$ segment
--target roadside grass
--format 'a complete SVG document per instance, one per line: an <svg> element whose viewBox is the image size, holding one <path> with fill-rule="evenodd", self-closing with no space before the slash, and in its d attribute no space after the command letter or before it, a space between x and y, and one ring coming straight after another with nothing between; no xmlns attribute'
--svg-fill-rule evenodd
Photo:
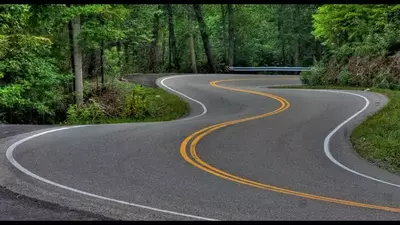
<svg viewBox="0 0 400 225"><path fill-rule="evenodd" d="M128 82L124 82L116 81L107 88L113 90L119 90L115 93L107 94L92 97L91 99L95 100L97 106L92 108L93 104L88 107L88 110L82 113L75 112L68 114L70 115L63 124L68 125L93 124L107 124L122 123L145 122L171 121L182 117L189 113L190 109L189 104L179 97L160 88L144 87L140 85ZM140 115L136 114L136 111L140 111ZM130 103L130 108L128 108L128 103ZM135 98L139 96L139 99Z"/></svg>
<svg viewBox="0 0 400 225"><path fill-rule="evenodd" d="M355 149L360 155L376 165L393 173L400 174L400 91L385 89L371 88L370 91L380 93L388 97L390 101L383 108L373 115L369 117L355 128L350 137L350 141ZM271 87L271 88L314 89L329 89L352 90L363 90L367 88L336 86L313 86L303 85L301 86L293 86Z"/></svg>

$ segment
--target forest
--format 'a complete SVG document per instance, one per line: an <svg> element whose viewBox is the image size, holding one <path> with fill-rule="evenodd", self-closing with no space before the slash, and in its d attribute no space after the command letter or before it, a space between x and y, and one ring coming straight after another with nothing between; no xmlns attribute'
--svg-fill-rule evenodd
<svg viewBox="0 0 400 225"><path fill-rule="evenodd" d="M237 66L312 66L312 70L301 74L302 82L311 85L335 85L400 89L400 5L340 5L292 4L276 5L272 4L258 5L234 4L174 4L144 5L82 4L78 5L60 4L1 4L0 9L0 123L51 124L72 124L176 119L187 112L188 106L178 97L156 88L147 88L124 81L124 75L160 73L224 73L226 65Z"/></svg>

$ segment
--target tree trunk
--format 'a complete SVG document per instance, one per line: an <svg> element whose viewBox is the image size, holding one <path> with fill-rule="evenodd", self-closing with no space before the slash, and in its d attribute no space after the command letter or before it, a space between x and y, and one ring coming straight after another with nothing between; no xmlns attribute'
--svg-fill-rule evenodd
<svg viewBox="0 0 400 225"><path fill-rule="evenodd" d="M294 66L300 66L299 51L300 51L299 46L299 41L297 37L294 43Z"/></svg>
<svg viewBox="0 0 400 225"><path fill-rule="evenodd" d="M188 37L189 45L190 55L191 61L191 65L193 73L197 73L197 68L196 59L194 42L193 27L193 21L191 8L188 5L188 20L189 38Z"/></svg>
<svg viewBox="0 0 400 225"><path fill-rule="evenodd" d="M300 57L299 53L300 49L299 31L299 24L300 10L299 5L294 5L295 9L293 14L292 15L293 22L294 26L294 56L293 54L294 60L294 66L300 66Z"/></svg>
<svg viewBox="0 0 400 225"><path fill-rule="evenodd" d="M207 32L207 27L204 21L203 16L202 9L200 5L198 4L194 4L193 6L196 16L199 26L200 31L202 38L205 51L206 54L209 67L212 73L216 73L216 68L212 54L211 49L211 45L209 40L209 36Z"/></svg>
<svg viewBox="0 0 400 225"><path fill-rule="evenodd" d="M117 41L117 50L118 58L119 74L119 78L123 77L122 76L122 52L121 41L119 41L121 40Z"/></svg>
<svg viewBox="0 0 400 225"><path fill-rule="evenodd" d="M95 66L96 60L96 51L94 50L90 50L89 53L89 65L87 67L87 76L90 77L95 77L96 75L96 64Z"/></svg>
<svg viewBox="0 0 400 225"><path fill-rule="evenodd" d="M284 9L284 5L281 5L278 10L277 12L278 16L278 21L277 19L278 24L277 25L278 31L278 35L281 42L281 51L282 57L281 61L284 66L285 66L286 61L285 48L285 42L283 30L283 19L282 14Z"/></svg>
<svg viewBox="0 0 400 225"><path fill-rule="evenodd" d="M153 39L150 44L150 57L149 70L154 72L158 67L158 49L159 31L159 21L160 15L157 13L154 14L153 27Z"/></svg>
<svg viewBox="0 0 400 225"><path fill-rule="evenodd" d="M104 74L104 49L105 45L104 40L101 40L100 53L100 67L101 83L101 90L103 90L105 81ZM103 18L100 18L100 22L101 26L104 26L105 22Z"/></svg>
<svg viewBox="0 0 400 225"><path fill-rule="evenodd" d="M104 84L105 80L104 79L104 42L102 39L101 43L100 54L100 68L101 82L101 86L102 90L104 88Z"/></svg>
<svg viewBox="0 0 400 225"><path fill-rule="evenodd" d="M221 39L222 44L222 48L224 52L224 63L228 63L228 51L227 46L228 46L227 42L226 31L226 11L224 5L225 4L221 4L221 24L222 30L221 35L222 41Z"/></svg>
<svg viewBox="0 0 400 225"><path fill-rule="evenodd" d="M74 66L75 84L75 97L78 108L83 104L83 82L82 61L82 52L78 42L78 38L81 30L80 17L81 16L76 16L76 17L72 19L73 49Z"/></svg>
<svg viewBox="0 0 400 225"><path fill-rule="evenodd" d="M68 24L69 35L70 53L70 62L72 73L73 74L75 74L74 64L75 66L74 59L74 50L73 35L72 20L70 20ZM75 90L75 83L74 78L71 83L72 83L72 92L76 91ZM67 7L71 7L71 5L70 4L66 4Z"/></svg>
<svg viewBox="0 0 400 225"><path fill-rule="evenodd" d="M320 61L322 58L322 48L321 44L317 39L315 42L316 48L315 55L317 60Z"/></svg>
<svg viewBox="0 0 400 225"><path fill-rule="evenodd" d="M171 72L172 66L172 58L171 43L171 37L169 34L168 39L168 72Z"/></svg>
<svg viewBox="0 0 400 225"><path fill-rule="evenodd" d="M125 70L124 72L126 73L128 69L129 63L129 43L127 40L124 44L124 59L125 57L124 62L125 60L124 66Z"/></svg>
<svg viewBox="0 0 400 225"><path fill-rule="evenodd" d="M173 13L172 6L169 4L166 5L166 6L168 18L168 22L170 41L170 50L172 58L173 66L174 69L179 70L180 68L179 61L176 44L176 40L174 30L173 17Z"/></svg>
<svg viewBox="0 0 400 225"><path fill-rule="evenodd" d="M163 65L164 67L165 60L166 62L165 57L166 45L167 45L166 43L165 32L162 32L162 42L161 46L162 44L161 49L161 65Z"/></svg>
<svg viewBox="0 0 400 225"><path fill-rule="evenodd" d="M227 10L228 12L228 34L229 38L228 49L228 62L229 66L233 66L234 52L234 29L233 12L233 6L232 4L228 4Z"/></svg>

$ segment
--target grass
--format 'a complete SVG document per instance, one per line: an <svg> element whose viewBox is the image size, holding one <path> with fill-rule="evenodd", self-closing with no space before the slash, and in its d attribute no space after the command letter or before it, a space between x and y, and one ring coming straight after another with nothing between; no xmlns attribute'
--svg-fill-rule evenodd
<svg viewBox="0 0 400 225"><path fill-rule="evenodd" d="M70 125L87 124L108 124L121 123L144 122L150 122L169 121L181 118L182 117L189 113L190 109L188 103L184 101L179 97L168 92L160 88L140 87L142 86L133 83L116 81L112 84L109 84L108 88L112 90L119 90L106 97L104 96L99 96L95 97L101 106L106 106L104 111L113 111L114 116L102 116L96 117L76 115L74 117L70 117L64 124ZM131 95L134 88L138 88L140 86L139 91L140 95L144 97L146 102L142 107L145 112L143 116L139 117L131 116L124 116L123 110L126 106L126 102ZM114 109L118 107L118 111ZM116 111L118 115L114 115Z"/></svg>
<svg viewBox="0 0 400 225"><path fill-rule="evenodd" d="M393 173L400 174L400 91L395 90L371 88L371 91L383 94L389 98L389 103L375 114L369 117L363 122L355 128L351 135L350 140L354 148L360 155L376 165ZM316 89L334 89L357 90L362 90L366 88L354 87L330 86L310 86L304 85L302 86L293 86L273 87L276 88L293 88Z"/></svg>

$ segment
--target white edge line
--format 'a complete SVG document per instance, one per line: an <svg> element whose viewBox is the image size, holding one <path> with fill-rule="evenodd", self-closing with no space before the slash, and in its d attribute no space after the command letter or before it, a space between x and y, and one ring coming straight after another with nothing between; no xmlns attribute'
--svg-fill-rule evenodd
<svg viewBox="0 0 400 225"><path fill-rule="evenodd" d="M340 167L352 173L357 175L371 180L389 185L396 187L400 187L400 185L381 180L364 174L351 169L345 166L336 160L331 154L329 146L330 140L335 133L342 127L347 123L365 110L370 104L370 102L366 97L359 94L348 92L332 90L315 90L295 89L291 89L294 90L309 91L326 92L341 93L356 96L361 98L365 100L365 105L363 108L347 119L340 124L328 134L324 140L324 152L327 157L335 164Z"/></svg>
<svg viewBox="0 0 400 225"><path fill-rule="evenodd" d="M308 91L326 92L341 93L356 96L361 98L365 100L365 106L360 110L350 117L337 126L334 130L332 130L324 140L324 152L327 157L334 163L340 167L350 172L368 179L374 180L374 181L378 182L397 187L400 187L400 185L381 180L361 173L351 169L345 166L335 159L331 154L329 146L330 140L335 133L342 127L351 120L364 111L365 111L370 104L370 101L366 97L359 94L349 92L332 90L313 90L297 89L295 90ZM160 83L165 87L172 91L177 93L193 101L198 103L202 106L204 110L202 114L192 117L186 119L196 118L203 115L207 112L207 108L202 103L183 94L174 90L163 83L165 80L173 78L178 76L170 76L172 77L163 78ZM189 76L199 76L197 75L186 75ZM279 84L275 86L280 86Z"/></svg>
<svg viewBox="0 0 400 225"><path fill-rule="evenodd" d="M17 162L13 156L13 152L17 146L29 140L39 136L58 131L89 126L91 125L80 125L78 126L66 127L62 128L54 129L46 131L27 137L12 144L6 151L6 156L10 163L23 173L29 176L46 183L57 187L88 196L95 198L117 203L136 207L151 210L168 214L176 215L190 218L211 221L218 221L214 219L198 216L176 212L147 206L128 202L110 198L90 193L73 188L51 181L45 178L39 176L31 172L22 166ZM162 81L169 79L179 76L175 76L171 77L164 78L161 82L162 85L170 90L175 92L201 105L204 110L202 114L192 117L185 119L192 119L203 115L208 111L204 104L171 88L167 86Z"/></svg>
<svg viewBox="0 0 400 225"><path fill-rule="evenodd" d="M205 105L201 102L186 95L171 88L164 84L164 81L175 78L185 76L200 76L198 75L180 75L176 76L172 76L163 78L162 79L160 82L161 85L171 91L188 99L194 102L200 104L203 110L203 111L201 114L191 117L180 119L179 121L189 120L192 119L197 118L206 114L207 113L207 109Z"/></svg>
<svg viewBox="0 0 400 225"><path fill-rule="evenodd" d="M106 197L86 192L66 186L59 184L41 177L31 172L23 167L15 160L13 156L13 152L18 145L29 140L42 135L58 131L88 126L89 125L83 125L79 126L68 127L45 131L25 138L16 142L9 147L6 151L6 156L9 161L18 169L25 174L41 181L57 187L88 196L117 203L146 209L169 214L204 220L213 221L217 221L214 219L197 216L166 210L156 208L133 203L127 202ZM334 163L344 169L350 172L355 174L378 182L397 187L400 187L400 185L391 183L360 173L349 168L345 166L339 162L331 155L329 147L330 139L338 130L355 117L361 113L369 106L370 102L367 98L361 95L353 93L341 91L327 90L309 90L297 89L295 90L307 91L311 91L330 92L347 94L359 97L364 99L366 103L364 107L360 110L337 126L334 130L332 130L324 140L324 151L327 157ZM183 119L182 120L194 119L203 115L207 113L207 109L203 103L173 89L164 84L164 81L170 79L178 77L187 76L199 76L197 75L180 75L178 76L174 76L163 78L160 82L162 86L201 105L203 109L203 113L199 114L199 115Z"/></svg>

